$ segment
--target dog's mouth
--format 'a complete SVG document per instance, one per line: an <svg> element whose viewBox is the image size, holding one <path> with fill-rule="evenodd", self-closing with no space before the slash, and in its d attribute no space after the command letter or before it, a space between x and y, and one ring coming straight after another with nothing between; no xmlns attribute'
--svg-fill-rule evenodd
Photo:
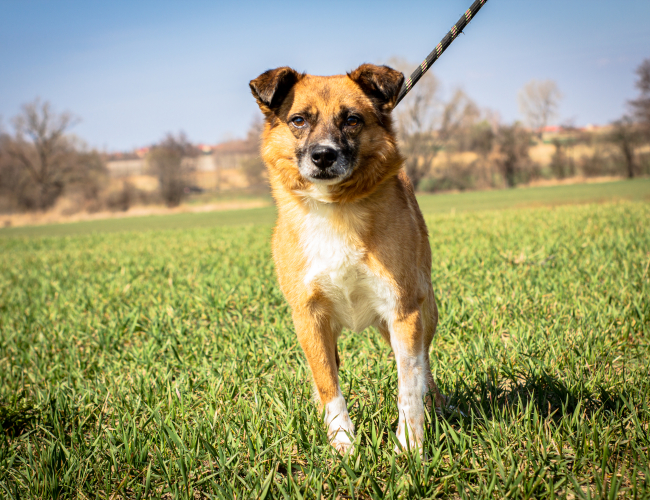
<svg viewBox="0 0 650 500"><path fill-rule="evenodd" d="M352 168L347 165L337 165L324 170L313 168L310 164L305 165L301 161L299 168L301 175L307 180L313 183L327 184L329 185L338 183L349 177L352 172Z"/></svg>
<svg viewBox="0 0 650 500"><path fill-rule="evenodd" d="M329 172L324 172L320 171L309 178L315 180L327 181L336 179L341 177L337 175Z"/></svg>

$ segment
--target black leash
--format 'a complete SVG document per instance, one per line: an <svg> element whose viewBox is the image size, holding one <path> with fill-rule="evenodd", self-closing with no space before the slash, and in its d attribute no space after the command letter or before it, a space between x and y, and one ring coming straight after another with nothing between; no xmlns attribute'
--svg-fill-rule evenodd
<svg viewBox="0 0 650 500"><path fill-rule="evenodd" d="M402 100L430 67L442 54L453 41L463 30L485 3L488 0L476 0L465 13L421 64L405 81L398 96L395 106Z"/></svg>

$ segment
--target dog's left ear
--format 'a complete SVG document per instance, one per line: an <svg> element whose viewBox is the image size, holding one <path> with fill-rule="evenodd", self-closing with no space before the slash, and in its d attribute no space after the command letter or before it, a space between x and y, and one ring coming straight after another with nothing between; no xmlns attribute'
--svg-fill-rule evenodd
<svg viewBox="0 0 650 500"><path fill-rule="evenodd" d="M251 91L262 111L266 115L275 111L280 107L287 95L295 84L304 76L296 71L289 67L282 67L267 71L256 78L249 83Z"/></svg>
<svg viewBox="0 0 650 500"><path fill-rule="evenodd" d="M395 105L400 90L404 81L404 75L400 72L384 65L380 66L369 64L364 64L348 74L349 78L358 84L365 93L379 105L381 111L386 113L392 110Z"/></svg>

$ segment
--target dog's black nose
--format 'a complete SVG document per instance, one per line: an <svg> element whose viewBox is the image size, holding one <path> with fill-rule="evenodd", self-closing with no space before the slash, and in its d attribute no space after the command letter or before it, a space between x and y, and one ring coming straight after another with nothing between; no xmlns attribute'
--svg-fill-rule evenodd
<svg viewBox="0 0 650 500"><path fill-rule="evenodd" d="M325 169L329 167L336 162L338 155L337 151L333 148L328 146L316 146L312 151L311 156L312 162L320 169Z"/></svg>

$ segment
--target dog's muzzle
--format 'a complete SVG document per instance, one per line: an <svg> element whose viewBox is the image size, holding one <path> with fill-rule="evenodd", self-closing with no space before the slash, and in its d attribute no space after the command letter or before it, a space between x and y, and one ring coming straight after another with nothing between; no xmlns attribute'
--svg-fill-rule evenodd
<svg viewBox="0 0 650 500"><path fill-rule="evenodd" d="M301 174L311 181L334 183L339 181L349 176L352 170L349 162L337 147L330 144L321 144L312 145L307 152L301 159L299 165Z"/></svg>

